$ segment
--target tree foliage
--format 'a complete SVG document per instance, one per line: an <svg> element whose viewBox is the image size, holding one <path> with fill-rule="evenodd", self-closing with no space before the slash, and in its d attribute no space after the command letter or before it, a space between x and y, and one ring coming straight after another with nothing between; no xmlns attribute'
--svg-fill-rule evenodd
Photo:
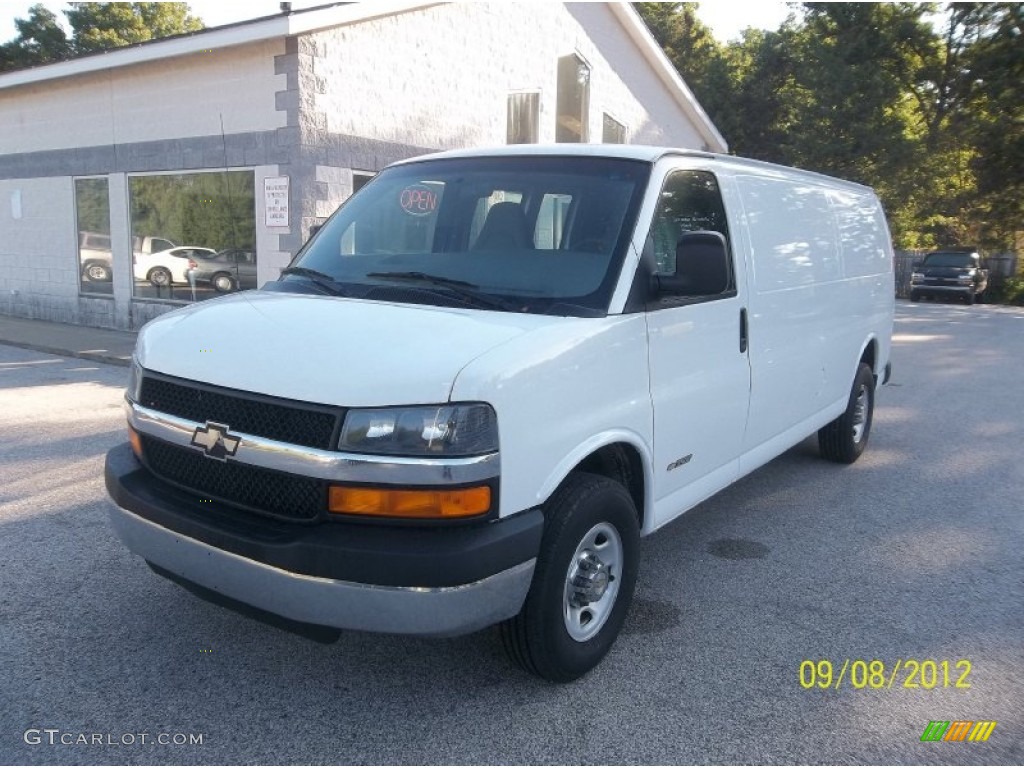
<svg viewBox="0 0 1024 768"><path fill-rule="evenodd" d="M897 246L910 248L968 244L997 249L1009 249L1024 226L1024 9L1019 3L804 3L776 31L746 29L740 39L719 45L695 16L696 3L637 3L637 10L737 154L822 172L872 185L884 202Z"/></svg>
<svg viewBox="0 0 1024 768"><path fill-rule="evenodd" d="M187 2L114 2L110 3L74 2L63 12L71 30L70 38L56 16L43 5L37 4L30 8L27 18L14 20L18 33L14 39L0 46L0 73L67 59L79 55L97 52L155 39L204 29L201 20L191 14Z"/></svg>

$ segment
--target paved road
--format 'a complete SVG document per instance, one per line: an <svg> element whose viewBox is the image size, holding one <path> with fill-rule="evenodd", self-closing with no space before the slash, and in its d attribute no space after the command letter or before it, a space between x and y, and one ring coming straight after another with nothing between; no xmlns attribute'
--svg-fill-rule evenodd
<svg viewBox="0 0 1024 768"><path fill-rule="evenodd" d="M639 593L625 633L604 665L579 683L560 687L538 682L511 668L490 631L454 640L432 641L350 633L334 646L320 646L208 605L157 577L119 545L108 528L101 470L103 451L123 438L119 400L126 369L0 346L0 763L760 763L1024 763L1024 464L1020 457L1024 422L1024 312L1001 308L899 303L894 384L881 391L872 442L861 462L842 468L820 461L807 441L644 542ZM797 674L803 660L832 659L836 679L844 659L877 659L892 667L897 659L971 661L968 688L903 689L904 671L891 690L854 689L849 671L840 690L803 690ZM997 720L988 743L921 743L920 736L930 720ZM115 744L60 745L83 734ZM155 743L199 736L202 745ZM28 729L38 729L40 744L26 744Z"/></svg>

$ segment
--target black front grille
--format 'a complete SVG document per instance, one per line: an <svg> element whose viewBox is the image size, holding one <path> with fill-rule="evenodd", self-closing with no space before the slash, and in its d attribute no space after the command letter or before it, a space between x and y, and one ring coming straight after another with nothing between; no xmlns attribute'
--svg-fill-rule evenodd
<svg viewBox="0 0 1024 768"><path fill-rule="evenodd" d="M163 479L218 500L275 516L296 520L314 520L326 506L326 484L319 480L277 472L230 461L224 462L206 458L202 452L172 445L142 434L143 457L150 470Z"/></svg>
<svg viewBox="0 0 1024 768"><path fill-rule="evenodd" d="M141 406L200 423L211 421L229 426L232 432L241 432L289 443L322 449L332 449L332 440L341 410L324 407L317 408L300 404L290 405L261 395L223 390L193 383L173 381L146 373L143 378L140 399Z"/></svg>

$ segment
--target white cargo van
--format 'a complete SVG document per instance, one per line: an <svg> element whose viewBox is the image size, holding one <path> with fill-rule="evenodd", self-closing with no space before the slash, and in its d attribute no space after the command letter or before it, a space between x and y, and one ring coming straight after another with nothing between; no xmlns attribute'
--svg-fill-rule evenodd
<svg viewBox="0 0 1024 768"><path fill-rule="evenodd" d="M888 378L894 297L891 244L882 210L871 189L810 173L713 154L637 146L555 145L443 153L390 166L338 210L274 283L161 316L141 331L126 395L130 442L108 453L106 471L114 527L127 545L157 571L205 597L322 638L343 629L453 636L498 623L508 652L525 669L552 680L572 680L600 662L626 620L638 569L638 540L815 432L825 458L852 463L869 441L876 385Z"/></svg>

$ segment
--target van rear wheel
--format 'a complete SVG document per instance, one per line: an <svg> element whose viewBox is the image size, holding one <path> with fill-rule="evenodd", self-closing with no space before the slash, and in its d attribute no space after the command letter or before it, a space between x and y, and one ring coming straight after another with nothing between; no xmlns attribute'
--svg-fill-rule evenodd
<svg viewBox="0 0 1024 768"><path fill-rule="evenodd" d="M512 661L530 673L554 682L569 682L592 670L609 651L623 624L632 599L638 568L639 534L638 516L631 497L622 485L604 477L586 473L572 473L545 505L546 528L530 590L520 614L502 623L499 630L505 648Z"/></svg>
<svg viewBox="0 0 1024 768"><path fill-rule="evenodd" d="M874 377L871 367L864 363L860 363L851 391L846 411L839 417L818 431L819 450L824 458L840 463L853 463L863 452L867 443L873 419L874 393Z"/></svg>

